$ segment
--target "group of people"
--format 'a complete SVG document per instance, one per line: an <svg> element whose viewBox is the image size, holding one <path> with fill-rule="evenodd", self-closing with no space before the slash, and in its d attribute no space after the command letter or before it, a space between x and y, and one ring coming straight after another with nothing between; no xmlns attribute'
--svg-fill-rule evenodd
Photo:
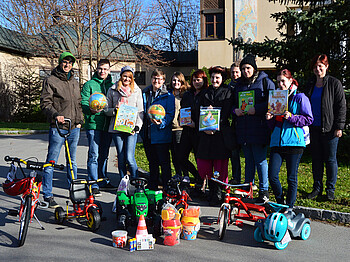
<svg viewBox="0 0 350 262"><path fill-rule="evenodd" d="M312 60L311 67L315 76L312 80L305 94L298 91L298 83L287 68L282 70L277 74L277 88L265 72L258 70L255 57L249 54L238 63L233 63L229 71L221 66L210 67L208 77L203 70L196 70L191 76L189 85L181 72L175 72L171 77L169 86L165 86L166 74L158 68L151 73L151 85L141 90L134 81L134 69L129 66L122 67L119 81L113 85L110 73L110 62L106 59L102 59L98 62L97 69L91 80L84 84L81 93L72 69L75 59L71 53L63 52L59 59L59 64L44 82L40 106L50 122L49 145L47 161L57 161L64 140L58 134L54 123L57 119L63 132L67 132L67 125L63 118L70 118L72 122L72 130L68 140L75 175L76 169L75 155L84 113L85 119L85 128L89 144L87 167L89 180L106 177L106 167L110 144L113 139L117 149L119 174L122 178L129 170L131 177L136 177L138 168L135 158L135 150L138 133L142 139L150 170L149 188L156 191L161 183L165 191L171 176L171 161L175 169L175 176L188 183L190 172L197 183L201 183L212 176L214 171L219 171L221 181L228 182L228 164L231 157L232 171L232 183L241 184L240 150L242 149L245 159L245 183L254 183L256 169L258 174L259 202L263 203L269 200L268 190L270 185L278 203L286 204L293 209L297 194L297 175L299 163L305 147L305 132L310 125L313 176L314 180L313 191L306 197L314 198L323 193L323 170L325 162L327 175L326 194L327 200L333 200L337 175L337 163L336 156L338 140L345 125L346 108L344 91L339 80L328 75L328 59L326 55L319 55ZM115 116L121 104L137 107L137 119L135 127L131 134L114 130ZM288 110L282 115L274 115L268 112L268 101L269 91L277 89L288 90ZM199 131L201 108L220 109L219 129L213 130ZM52 195L53 168L45 168L43 182L44 201L52 208L57 205ZM104 110L92 110L89 106L89 96L95 92L106 94L108 105ZM218 205L222 199L222 186L208 179L210 205ZM240 93L251 90L254 94L253 105L246 111L240 107ZM149 117L146 109L155 104L164 106L165 118L158 120ZM282 160L286 160L288 188L285 199L279 177ZM192 123L180 126L180 109L190 108ZM101 187L114 188L108 180L92 186L93 194L98 197ZM192 151L196 160L197 167L188 159ZM224 84L230 73L231 79L229 85ZM270 162L267 162L268 145L270 149Z"/></svg>

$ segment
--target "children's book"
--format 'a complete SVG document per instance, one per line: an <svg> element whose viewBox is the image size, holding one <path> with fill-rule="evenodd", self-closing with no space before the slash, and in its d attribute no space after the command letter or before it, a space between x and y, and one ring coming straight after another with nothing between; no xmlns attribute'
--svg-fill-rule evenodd
<svg viewBox="0 0 350 262"><path fill-rule="evenodd" d="M129 105L122 104L119 108L117 112L117 113L114 126L114 130L120 131L123 132L130 133L134 130L136 123L137 115L138 111L137 107L127 106Z"/></svg>
<svg viewBox="0 0 350 262"><path fill-rule="evenodd" d="M251 91L245 91L239 92L239 98L238 96L239 102L239 108L245 112L248 112L249 109L253 107L254 107L255 103L255 94L254 90L249 90Z"/></svg>
<svg viewBox="0 0 350 262"><path fill-rule="evenodd" d="M188 125L192 123L191 116L191 108L189 107L185 108L181 108L180 111L180 126L184 126Z"/></svg>
<svg viewBox="0 0 350 262"><path fill-rule="evenodd" d="M199 127L199 131L219 131L220 115L221 109L219 108L212 108L210 109L206 107L202 107L200 108Z"/></svg>
<svg viewBox="0 0 350 262"><path fill-rule="evenodd" d="M268 112L274 115L283 115L288 109L288 90L271 90L269 91L268 104Z"/></svg>

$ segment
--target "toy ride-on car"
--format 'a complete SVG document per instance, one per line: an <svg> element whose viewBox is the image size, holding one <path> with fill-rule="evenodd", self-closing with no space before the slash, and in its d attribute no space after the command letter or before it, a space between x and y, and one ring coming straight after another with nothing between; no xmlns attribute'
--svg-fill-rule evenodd
<svg viewBox="0 0 350 262"><path fill-rule="evenodd" d="M140 178L132 178L129 183L136 188L133 193L127 193L124 191L117 191L116 211L117 219L117 228L119 229L126 230L128 226L133 226L137 224L141 215L145 216L146 222L149 226L153 226L153 232L155 236L159 236L161 233L161 213L163 202L164 204L162 191L157 191L146 189L145 187L147 184L147 180L144 178L138 177ZM128 190L129 192L132 190Z"/></svg>
<svg viewBox="0 0 350 262"><path fill-rule="evenodd" d="M305 217L303 213L296 215L293 211L289 210L288 212L284 213L275 212L270 214L266 219L257 221L255 224L256 228L254 234L254 239L258 242L264 242L264 240L272 241L277 249L281 250L286 248L291 240L291 236L293 238L299 237L303 240L307 240L309 237L311 232L310 221L309 219Z"/></svg>

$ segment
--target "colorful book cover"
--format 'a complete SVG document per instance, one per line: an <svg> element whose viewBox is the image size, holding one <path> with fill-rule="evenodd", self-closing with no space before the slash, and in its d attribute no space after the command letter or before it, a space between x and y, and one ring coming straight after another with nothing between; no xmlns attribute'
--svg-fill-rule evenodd
<svg viewBox="0 0 350 262"><path fill-rule="evenodd" d="M250 108L254 107L255 103L255 94L254 90L249 90L251 91L245 91L239 92L239 108L245 112L247 112Z"/></svg>
<svg viewBox="0 0 350 262"><path fill-rule="evenodd" d="M199 127L199 131L219 131L220 115L221 109L219 108L212 108L210 109L206 107L202 107L200 108Z"/></svg>
<svg viewBox="0 0 350 262"><path fill-rule="evenodd" d="M185 108L181 108L180 111L180 126L184 126L188 125L192 123L191 116L191 108L189 107Z"/></svg>
<svg viewBox="0 0 350 262"><path fill-rule="evenodd" d="M274 115L283 115L288 109L288 90L271 90L269 91L268 104L268 112Z"/></svg>
<svg viewBox="0 0 350 262"><path fill-rule="evenodd" d="M122 104L119 108L117 112L117 113L114 126L114 130L120 131L123 132L130 133L134 130L136 123L137 115L138 111L137 107L134 107Z"/></svg>

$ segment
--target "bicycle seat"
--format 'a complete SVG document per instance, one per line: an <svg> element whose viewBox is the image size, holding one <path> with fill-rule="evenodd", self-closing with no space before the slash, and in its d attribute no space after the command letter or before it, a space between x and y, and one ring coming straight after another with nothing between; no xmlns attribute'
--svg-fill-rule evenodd
<svg viewBox="0 0 350 262"><path fill-rule="evenodd" d="M75 204L79 204L83 202L88 198L90 194L88 186L85 179L77 179L72 181L70 188L70 197L71 201Z"/></svg>

